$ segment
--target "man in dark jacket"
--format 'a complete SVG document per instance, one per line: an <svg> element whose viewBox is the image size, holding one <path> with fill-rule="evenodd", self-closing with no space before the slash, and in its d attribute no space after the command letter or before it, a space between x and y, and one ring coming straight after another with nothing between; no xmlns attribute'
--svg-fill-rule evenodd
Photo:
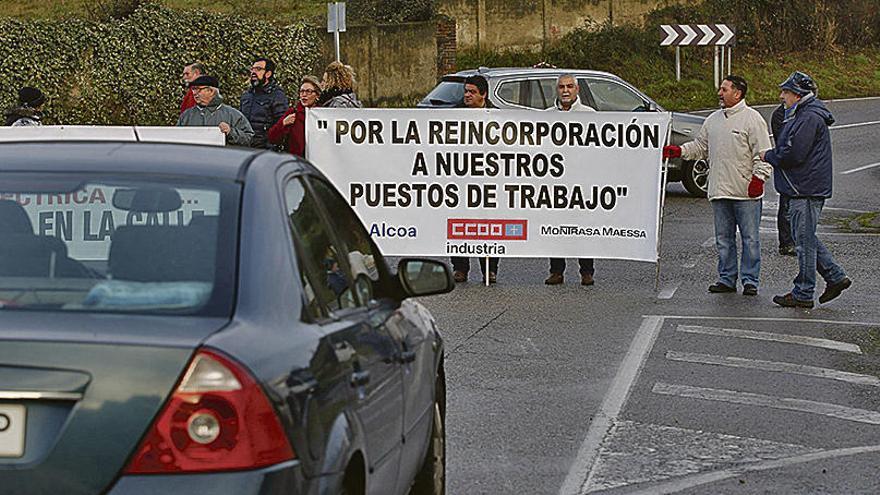
<svg viewBox="0 0 880 495"><path fill-rule="evenodd" d="M282 117L289 107L289 102L283 90L275 84L273 77L276 66L274 62L266 58L259 58L253 62L250 71L250 88L241 95L240 107L241 113L245 115L254 131L254 135L250 145L255 148L271 148L272 146L268 141L267 135L268 129Z"/></svg>
<svg viewBox="0 0 880 495"><path fill-rule="evenodd" d="M791 230L791 225L788 219L789 201L790 198L784 194L780 193L777 215L777 224L779 247L779 253L788 256L796 256L796 251L792 237ZM774 111L771 116L770 126L775 142L777 142L782 130L786 109L784 101ZM818 97L818 89L814 81L811 90L815 97Z"/></svg>
<svg viewBox="0 0 880 495"><path fill-rule="evenodd" d="M774 297L773 301L780 306L813 308L817 269L826 283L825 291L819 297L819 303L826 303L839 296L842 291L850 287L852 283L816 235L816 228L825 200L832 196L832 150L829 127L834 121L830 111L817 99L812 91L815 85L809 75L796 71L780 85L781 91L780 96L786 107L782 129L777 137L775 148L761 153L761 158L774 166L774 184L778 192L789 197L789 218L798 259L799 269L792 291L784 295Z"/></svg>

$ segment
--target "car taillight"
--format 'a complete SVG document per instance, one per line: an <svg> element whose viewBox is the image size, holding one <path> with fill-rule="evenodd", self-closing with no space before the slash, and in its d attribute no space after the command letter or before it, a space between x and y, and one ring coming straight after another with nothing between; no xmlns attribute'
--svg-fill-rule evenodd
<svg viewBox="0 0 880 495"><path fill-rule="evenodd" d="M150 428L124 472L131 474L220 471L254 469L293 459L295 456L276 413L258 384L242 366L214 350L200 349L192 360L181 382Z"/></svg>

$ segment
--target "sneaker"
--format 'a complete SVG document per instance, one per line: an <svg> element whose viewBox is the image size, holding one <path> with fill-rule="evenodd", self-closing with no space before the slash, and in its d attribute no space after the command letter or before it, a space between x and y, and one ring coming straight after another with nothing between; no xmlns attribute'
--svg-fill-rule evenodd
<svg viewBox="0 0 880 495"><path fill-rule="evenodd" d="M564 283L564 278L563 274L559 273L551 273L547 279L543 282L547 285L559 285Z"/></svg>
<svg viewBox="0 0 880 495"><path fill-rule="evenodd" d="M467 272L458 271L454 271L453 276L454 281L457 283L462 283L467 281L468 277L468 276Z"/></svg>
<svg viewBox="0 0 880 495"><path fill-rule="evenodd" d="M847 276L842 280L834 284L826 285L825 291L819 296L819 302L822 304L826 303L834 299L840 295L842 291L848 289L852 285L852 281Z"/></svg>
<svg viewBox="0 0 880 495"><path fill-rule="evenodd" d="M745 284L743 287L743 295L748 296L756 296L758 293L758 287L752 284Z"/></svg>
<svg viewBox="0 0 880 495"><path fill-rule="evenodd" d="M796 249L794 245L789 245L785 246L780 246L779 250L779 254L785 256L796 256Z"/></svg>
<svg viewBox="0 0 880 495"><path fill-rule="evenodd" d="M591 286L595 284L592 274L582 274L581 277L581 285L584 286Z"/></svg>
<svg viewBox="0 0 880 495"><path fill-rule="evenodd" d="M718 283L713 284L708 287L708 291L711 293L728 293L737 292L736 287L732 287L727 285L720 282L716 282Z"/></svg>
<svg viewBox="0 0 880 495"><path fill-rule="evenodd" d="M790 307L813 308L814 304L812 300L807 301L795 299L791 293L786 294L781 296L773 296L773 302L783 307Z"/></svg>

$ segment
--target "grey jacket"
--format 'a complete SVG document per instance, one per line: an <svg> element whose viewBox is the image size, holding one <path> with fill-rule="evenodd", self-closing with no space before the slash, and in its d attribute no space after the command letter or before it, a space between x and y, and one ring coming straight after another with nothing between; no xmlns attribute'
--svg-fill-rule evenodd
<svg viewBox="0 0 880 495"><path fill-rule="evenodd" d="M249 146L255 132L248 121L240 111L223 103L222 96L218 95L206 106L197 105L183 112L178 119L177 126L193 126L216 127L222 122L228 123L232 129L226 136L226 144L245 147Z"/></svg>

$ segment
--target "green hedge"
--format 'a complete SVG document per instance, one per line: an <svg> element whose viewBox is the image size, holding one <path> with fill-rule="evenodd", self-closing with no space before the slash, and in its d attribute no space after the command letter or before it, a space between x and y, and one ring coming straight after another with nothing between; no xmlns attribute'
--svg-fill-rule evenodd
<svg viewBox="0 0 880 495"><path fill-rule="evenodd" d="M98 23L74 19L51 21L24 21L8 18L0 18L0 84L0 106L4 109L15 103L17 88L26 85L38 86L49 98L44 110L46 123L110 125L172 125L176 122L183 93L179 80L182 65L194 61L204 61L210 73L218 77L227 102L235 106L246 84L238 71L249 67L254 57L267 56L278 63L277 80L285 88L297 88L299 78L315 66L319 58L319 41L315 32L303 24L282 26L251 18L195 11L174 11L155 4L146 4L124 20Z"/></svg>

